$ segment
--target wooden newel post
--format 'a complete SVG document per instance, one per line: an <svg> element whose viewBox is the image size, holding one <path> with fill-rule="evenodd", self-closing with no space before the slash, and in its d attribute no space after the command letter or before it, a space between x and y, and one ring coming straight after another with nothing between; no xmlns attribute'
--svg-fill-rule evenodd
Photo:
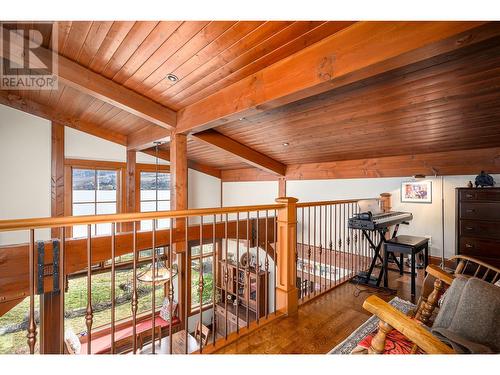
<svg viewBox="0 0 500 375"><path fill-rule="evenodd" d="M381 193L380 196L381 208L383 212L389 212L391 209L391 193Z"/></svg>
<svg viewBox="0 0 500 375"><path fill-rule="evenodd" d="M297 222L296 207L297 199L289 197L276 198L276 203L285 204L286 206L278 210L277 229L277 239L276 280L277 284L276 297L276 309L287 314L293 314L297 312L298 306L298 291L296 285L296 234Z"/></svg>
<svg viewBox="0 0 500 375"><path fill-rule="evenodd" d="M381 193L380 196L380 207L383 213L391 211L391 193ZM391 235L389 234L391 233L387 232L385 233L385 237L388 241L389 240Z"/></svg>

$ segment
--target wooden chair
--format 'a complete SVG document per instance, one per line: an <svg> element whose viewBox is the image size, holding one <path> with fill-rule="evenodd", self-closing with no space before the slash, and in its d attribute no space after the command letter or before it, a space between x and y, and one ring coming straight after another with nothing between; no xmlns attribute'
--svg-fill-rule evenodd
<svg viewBox="0 0 500 375"><path fill-rule="evenodd" d="M205 346L207 345L210 333L210 329L204 325L199 321L196 326L194 334L195 339L198 341L202 342L202 345Z"/></svg>
<svg viewBox="0 0 500 375"><path fill-rule="evenodd" d="M387 334L394 329L401 333L414 344L411 353L416 353L419 347L423 352L430 354L451 354L455 351L431 334L421 323L431 327L432 323L431 318L445 289L452 283L455 276L459 274L474 277L478 277L487 282L494 283L499 280L500 269L492 266L473 258L459 255L449 259L457 262L457 267L449 273L434 265L429 265L426 269L427 273L422 293L415 310L406 315L375 295L369 297L363 302L363 307L380 319L379 328L372 340L368 353L379 354L384 352Z"/></svg>

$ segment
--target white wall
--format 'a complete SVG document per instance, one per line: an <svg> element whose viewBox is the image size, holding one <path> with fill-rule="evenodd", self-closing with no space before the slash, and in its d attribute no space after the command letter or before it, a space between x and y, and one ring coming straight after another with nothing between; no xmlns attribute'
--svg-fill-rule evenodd
<svg viewBox="0 0 500 375"><path fill-rule="evenodd" d="M275 200L278 196L278 181L258 181L256 182L224 182L222 189L222 203L224 207L232 206L251 205L270 204L274 204Z"/></svg>
<svg viewBox="0 0 500 375"><path fill-rule="evenodd" d="M221 180L217 178L194 170L188 169L188 208L192 209L197 208L204 208L221 207Z"/></svg>
<svg viewBox="0 0 500 375"><path fill-rule="evenodd" d="M41 118L1 105L0 107L0 219L6 219L42 217L50 216L51 210L51 123ZM28 234L26 230L19 232L0 232L0 244L4 245L28 241ZM36 240L49 238L49 231L36 231L35 238Z"/></svg>
<svg viewBox="0 0 500 375"><path fill-rule="evenodd" d="M126 162L126 147L122 145L112 142L103 139L74 129L69 127L65 127L65 157L67 158L93 160ZM140 152L138 152L136 158L136 162L141 163L155 163L155 158L151 155ZM159 164L168 164L168 162L160 159Z"/></svg>

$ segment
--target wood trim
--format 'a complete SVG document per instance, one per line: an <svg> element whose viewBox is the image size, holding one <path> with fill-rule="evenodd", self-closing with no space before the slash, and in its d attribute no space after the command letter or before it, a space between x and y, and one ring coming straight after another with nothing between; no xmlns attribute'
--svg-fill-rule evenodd
<svg viewBox="0 0 500 375"><path fill-rule="evenodd" d="M286 178L282 177L281 176L278 180L278 197L286 197L286 187L287 181L286 183Z"/></svg>
<svg viewBox="0 0 500 375"><path fill-rule="evenodd" d="M221 170L221 182L233 182L256 181L277 181L279 178L279 176L272 174L256 168L243 168L239 169Z"/></svg>
<svg viewBox="0 0 500 375"><path fill-rule="evenodd" d="M218 169L208 165L202 164L192 160L188 160L188 168L220 179L221 177L221 170Z"/></svg>
<svg viewBox="0 0 500 375"><path fill-rule="evenodd" d="M63 217L65 213L65 189L70 188L65 183L64 159L65 139L65 129L64 125L52 121L51 128L51 217ZM61 307L63 300L60 293L53 292L43 293L40 297L40 321L42 322L40 326L40 352L43 354L59 354L62 347L61 342L61 326L60 322L62 318ZM60 238L60 233L58 228L52 228L51 233L51 238Z"/></svg>
<svg viewBox="0 0 500 375"><path fill-rule="evenodd" d="M132 133L127 136L127 150L134 150L138 151L153 147L156 141L166 142L170 141L171 131L167 129L157 126L148 126Z"/></svg>
<svg viewBox="0 0 500 375"><path fill-rule="evenodd" d="M178 111L177 132L192 133L207 129L308 97L403 66L454 50L500 33L500 28L494 23L486 24L485 28L480 28L485 22L358 22L288 57L201 100Z"/></svg>
<svg viewBox="0 0 500 375"><path fill-rule="evenodd" d="M221 178L221 170L204 164L199 163L195 161L188 159L188 168L195 170L199 172L204 173L217 178ZM169 149L164 149L159 149L158 157L163 160L170 162L170 153ZM149 155L156 156L156 153L154 149L145 149L140 151Z"/></svg>
<svg viewBox="0 0 500 375"><path fill-rule="evenodd" d="M500 147L491 148L451 151L432 153L385 157L379 158L339 161L320 163L287 165L286 180L308 180L331 179L365 178L400 177L422 174L427 176L444 175L458 175L477 174L481 169L491 173L500 173ZM222 182L249 181L274 181L276 177L254 168L232 170L223 170L221 176Z"/></svg>
<svg viewBox="0 0 500 375"><path fill-rule="evenodd" d="M173 134L171 140L169 153L171 170L170 207L174 210L182 210L188 208L188 177L187 154L187 136L182 134ZM182 321L187 315L189 302L186 285L188 285L188 272L187 268L189 268L187 250L188 244L185 239L173 244L173 250L177 256L177 262L179 269L177 280L178 286L178 297L179 315ZM183 231L188 223L184 217L175 219L172 227L176 231ZM187 318L184 323L187 330Z"/></svg>
<svg viewBox="0 0 500 375"><path fill-rule="evenodd" d="M64 125L52 121L51 128L51 216L56 217L65 216L65 204L64 200L65 194L65 190L64 167L65 163L64 154L64 146L65 142ZM53 228L52 231L52 237L57 238L59 234L57 229Z"/></svg>
<svg viewBox="0 0 500 375"><path fill-rule="evenodd" d="M60 81L75 89L112 105L153 123L165 128L170 129L176 126L176 112L109 79L88 69L77 63L61 55L57 55L58 63L57 76ZM39 65L35 60L33 68L46 69L53 55L53 51L39 46L37 49L37 56L40 61ZM15 45L19 48L23 48L23 41L21 36L13 39L11 34L9 42L11 45ZM0 56L5 58L3 50L0 50ZM4 42L7 37L4 32Z"/></svg>
<svg viewBox="0 0 500 375"><path fill-rule="evenodd" d="M211 129L193 135L192 137L210 146L229 153L235 156L245 162L255 167L271 173L283 176L286 170L286 166L283 164L267 156L216 131Z"/></svg>
<svg viewBox="0 0 500 375"><path fill-rule="evenodd" d="M28 255L28 244L23 244L4 246L0 247L2 258L0 265L0 306L7 301L26 297L28 293L28 274L26 270ZM67 238L66 243L65 272L69 275L85 270L87 263L86 252L87 238L79 239ZM97 236L92 238L93 259L97 264L110 260L111 236ZM131 253L133 237L131 232L118 232L116 236L116 257ZM137 251L150 249L152 245L152 231L137 232ZM156 245L161 246L170 244L171 229L161 229L156 231ZM188 226L187 241L200 241L200 225ZM203 240L211 241L213 237L213 226L211 222L203 226ZM180 230L172 233L174 243L181 242L187 238L184 228ZM52 255L52 241L45 241L45 260L49 265ZM223 238L225 234L225 226L224 222L217 222L215 229L217 238ZM227 227L229 237L236 238L236 221L229 221ZM238 232L240 236L246 237L246 222L239 221ZM52 282L45 282L45 292L51 292ZM269 222L268 232L271 237L275 228ZM265 226L265 218L260 218L259 226Z"/></svg>
<svg viewBox="0 0 500 375"><path fill-rule="evenodd" d="M108 170L112 170L126 168L126 163L122 162L111 161L93 160L83 159L79 159L65 158L65 165L77 168L101 169Z"/></svg>

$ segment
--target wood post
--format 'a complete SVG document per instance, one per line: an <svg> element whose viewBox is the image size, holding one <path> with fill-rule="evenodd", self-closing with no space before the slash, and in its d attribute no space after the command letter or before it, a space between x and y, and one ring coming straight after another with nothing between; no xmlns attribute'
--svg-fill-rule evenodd
<svg viewBox="0 0 500 375"><path fill-rule="evenodd" d="M383 212L388 212L390 211L392 207L391 202L391 193L382 193L381 195L380 193L381 208Z"/></svg>
<svg viewBox="0 0 500 375"><path fill-rule="evenodd" d="M137 174L136 161L136 156L137 154L135 150L127 150L126 163L125 190L126 188L125 201L125 206L123 211L129 213L138 212L140 211L139 202L140 178ZM124 223L120 226L122 231L131 231L133 227L133 223Z"/></svg>
<svg viewBox="0 0 500 375"><path fill-rule="evenodd" d="M285 204L287 206L278 210L277 229L276 280L277 284L276 295L276 309L289 315L297 312L298 306L298 291L296 285L296 266L295 262L296 254L296 230L297 224L296 213L298 199L289 197L281 197L276 199L277 203Z"/></svg>
<svg viewBox="0 0 500 375"><path fill-rule="evenodd" d="M279 185L278 190L278 197L286 197L286 178L284 177L280 177L278 180Z"/></svg>
<svg viewBox="0 0 500 375"><path fill-rule="evenodd" d="M40 352L43 354L60 354L61 345L60 322L64 318L61 313L61 303L63 303L61 295L64 291L64 286L61 286L61 292L46 292L40 296ZM65 181L64 174L64 125L52 121L51 138L51 216L54 217L64 216L65 211L64 206ZM52 228L51 233L52 238L58 238L60 233L59 228Z"/></svg>
<svg viewBox="0 0 500 375"><path fill-rule="evenodd" d="M188 209L188 189L187 144L187 136L183 134L172 134L170 146L170 174L171 185L170 189L171 199L171 209L174 210ZM185 304L187 292L186 287L186 280L188 273L186 267L187 243L183 241L173 243L173 249L177 257L177 264L179 269L178 278L178 292L179 316L184 317L186 308ZM176 232L185 230L185 219L174 219L173 228Z"/></svg>
<svg viewBox="0 0 500 375"><path fill-rule="evenodd" d="M381 193L380 196L381 208L383 212L388 212L390 211L392 207L391 202L391 194L389 193ZM385 234L385 237L388 241L388 238L389 240L391 235L389 231L388 230Z"/></svg>
<svg viewBox="0 0 500 375"><path fill-rule="evenodd" d="M51 140L51 216L54 217L64 216L65 211L64 206L64 151L65 144L64 143L64 125L52 121ZM51 231L51 236L54 238L58 237L59 233L59 229L54 227Z"/></svg>

